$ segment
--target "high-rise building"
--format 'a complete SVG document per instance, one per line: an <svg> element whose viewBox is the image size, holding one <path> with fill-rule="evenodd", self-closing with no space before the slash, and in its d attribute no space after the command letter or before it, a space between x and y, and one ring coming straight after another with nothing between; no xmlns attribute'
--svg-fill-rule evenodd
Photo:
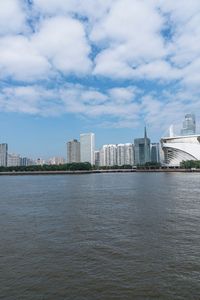
<svg viewBox="0 0 200 300"><path fill-rule="evenodd" d="M74 140L67 142L67 163L79 163L81 161L80 158L80 142L78 140L74 139Z"/></svg>
<svg viewBox="0 0 200 300"><path fill-rule="evenodd" d="M105 152L106 156L104 157L106 157L105 162L106 160L106 166L112 166L117 165L117 145L113 144L110 144L106 146L106 150Z"/></svg>
<svg viewBox="0 0 200 300"><path fill-rule="evenodd" d="M158 143L151 143L151 162L156 163L160 163L160 144Z"/></svg>
<svg viewBox="0 0 200 300"><path fill-rule="evenodd" d="M5 167L7 166L8 150L8 144L4 143L3 143L1 144L0 145L0 166L4 166Z"/></svg>
<svg viewBox="0 0 200 300"><path fill-rule="evenodd" d="M134 151L133 144L129 143L125 143L127 144L117 144L117 164L118 166L127 165L134 165Z"/></svg>
<svg viewBox="0 0 200 300"><path fill-rule="evenodd" d="M127 165L134 165L134 145L130 143L125 143L127 144L113 144L103 145L102 149L100 151L100 165L103 166L112 166L116 165L120 166Z"/></svg>
<svg viewBox="0 0 200 300"><path fill-rule="evenodd" d="M195 115L193 114L187 114L186 113L185 118L183 122L183 126L181 130L181 135L184 136L191 135L195 135L196 131L196 126Z"/></svg>
<svg viewBox="0 0 200 300"><path fill-rule="evenodd" d="M88 162L92 165L94 165L95 161L94 157L95 145L95 134L93 133L82 133L84 134L80 134L80 156L81 162Z"/></svg>
<svg viewBox="0 0 200 300"><path fill-rule="evenodd" d="M117 151L117 159L116 164L119 166L121 166L125 164L125 145L123 144L117 144L116 153Z"/></svg>
<svg viewBox="0 0 200 300"><path fill-rule="evenodd" d="M145 126L144 134L144 138L140 138L134 139L134 144L135 160L135 164L138 165L142 165L146 163L151 161L150 154L150 140L147 136L146 128Z"/></svg>
<svg viewBox="0 0 200 300"><path fill-rule="evenodd" d="M117 165L117 145L115 144L110 144L106 145L103 145L103 146L100 152L100 165L103 166L112 166Z"/></svg>
<svg viewBox="0 0 200 300"><path fill-rule="evenodd" d="M126 143L125 146L125 160L124 164L126 165L130 165L133 166L134 164L134 145L130 143Z"/></svg>
<svg viewBox="0 0 200 300"><path fill-rule="evenodd" d="M22 157L20 163L21 166L30 166L35 164L35 162L31 159L26 157Z"/></svg>
<svg viewBox="0 0 200 300"><path fill-rule="evenodd" d="M96 150L98 151L95 151L94 156L95 154L95 166L97 166L97 168L100 164L100 151Z"/></svg>
<svg viewBox="0 0 200 300"><path fill-rule="evenodd" d="M106 166L105 157L106 159L105 154L105 147L103 146L100 150L100 166Z"/></svg>
<svg viewBox="0 0 200 300"><path fill-rule="evenodd" d="M16 154L8 154L7 165L9 167L20 166L21 164L21 159L20 155Z"/></svg>

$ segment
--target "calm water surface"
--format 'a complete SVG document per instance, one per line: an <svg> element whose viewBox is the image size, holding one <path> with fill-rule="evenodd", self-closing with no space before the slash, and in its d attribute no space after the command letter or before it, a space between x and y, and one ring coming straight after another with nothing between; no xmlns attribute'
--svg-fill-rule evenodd
<svg viewBox="0 0 200 300"><path fill-rule="evenodd" d="M59 300L63 299L76 300L101 300L120 299L124 300L163 299L176 300L180 299L193 300L200 300L200 174L177 174L168 173L154 174L144 173L128 174L91 174L87 175L27 176L0 177L0 299L7 300L46 300Z"/></svg>

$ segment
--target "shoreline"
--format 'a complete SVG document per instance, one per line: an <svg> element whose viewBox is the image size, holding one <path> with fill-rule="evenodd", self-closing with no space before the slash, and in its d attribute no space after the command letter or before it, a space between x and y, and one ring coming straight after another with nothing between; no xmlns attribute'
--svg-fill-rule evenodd
<svg viewBox="0 0 200 300"><path fill-rule="evenodd" d="M200 169L194 169L196 170L188 169L172 169L168 168L170 169L120 169L100 170L92 170L86 171L88 170L70 171L18 171L0 172L0 176L6 176L4 175L10 176L29 175L74 175L93 174L112 173L177 173L175 172L182 173L200 173Z"/></svg>

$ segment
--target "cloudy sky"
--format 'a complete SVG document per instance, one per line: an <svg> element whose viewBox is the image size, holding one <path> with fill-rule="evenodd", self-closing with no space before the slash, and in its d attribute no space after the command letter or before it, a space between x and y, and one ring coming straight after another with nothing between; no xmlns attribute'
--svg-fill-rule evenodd
<svg viewBox="0 0 200 300"><path fill-rule="evenodd" d="M65 155L65 142L72 138L79 138L79 132L92 132L96 133L97 147L107 143L131 142L134 138L143 135L143 126L147 125L149 135L153 141L158 141L161 136L167 134L168 128L173 122L178 133L185 113L196 113L197 122L200 122L200 0L194 0L47 0L0 0L0 142L8 142L10 152L15 152L35 157L40 156Z"/></svg>

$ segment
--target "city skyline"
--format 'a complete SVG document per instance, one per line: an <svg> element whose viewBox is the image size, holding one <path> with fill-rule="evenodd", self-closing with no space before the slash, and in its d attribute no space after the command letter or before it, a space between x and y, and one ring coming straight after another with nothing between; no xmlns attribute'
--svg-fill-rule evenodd
<svg viewBox="0 0 200 300"><path fill-rule="evenodd" d="M164 135L170 123L174 123L178 133L184 114L196 112L196 120L200 118L199 110L200 102L199 94L200 80L199 75L200 33L198 23L200 4L197 0L175 2L170 0L163 1L113 0L104 1L56 0L7 0L0 2L0 72L1 76L0 87L0 143L6 142L13 151L22 155L47 157L65 154L64 142L78 137L80 132L94 132L98 137L97 146L110 143L126 143L142 136L144 125L148 127L149 136L156 142Z"/></svg>
<svg viewBox="0 0 200 300"><path fill-rule="evenodd" d="M156 145L160 143L163 137L175 137L187 135L191 135L196 134L196 127L198 126L198 122L196 125L196 114L187 113L184 117L182 124L183 125L179 124L179 131L174 132L174 127L172 123L169 127L166 136L161 137L159 141L154 141L150 136L150 139L147 138L147 129L145 125L144 130L144 137L133 138L132 141L128 141L123 142L121 141L116 143L112 143L110 139L108 143L104 143L99 146L99 143L96 143L95 133L79 133L80 141L76 138L73 137L72 139L64 142L64 147L70 147L74 148L74 142L79 144L79 159L75 153L76 158L67 156L70 150L68 150L66 155L66 149L61 149L57 155L51 153L47 156L37 155L39 156L33 156L25 154L20 154L15 151L11 151L9 150L8 155L19 157L17 159L24 158L33 160L37 161L38 159L48 163L52 160L63 159L67 162L76 162L81 161L81 155L80 146L81 136L88 135L94 135L93 149L92 152L99 151L105 146L109 146L116 145L116 146L128 144L133 144L138 143L138 148L139 144L143 144L143 140L147 139L149 145L148 147L149 149L144 151L149 152L149 155L144 153L144 157L148 157L148 159L144 158L147 163L150 157L150 149L150 147L157 147ZM94 162L95 158L94 154L92 159L88 159L89 161ZM1 146L9 143L3 143L0 141ZM155 149L155 156L157 151L156 149Z"/></svg>

